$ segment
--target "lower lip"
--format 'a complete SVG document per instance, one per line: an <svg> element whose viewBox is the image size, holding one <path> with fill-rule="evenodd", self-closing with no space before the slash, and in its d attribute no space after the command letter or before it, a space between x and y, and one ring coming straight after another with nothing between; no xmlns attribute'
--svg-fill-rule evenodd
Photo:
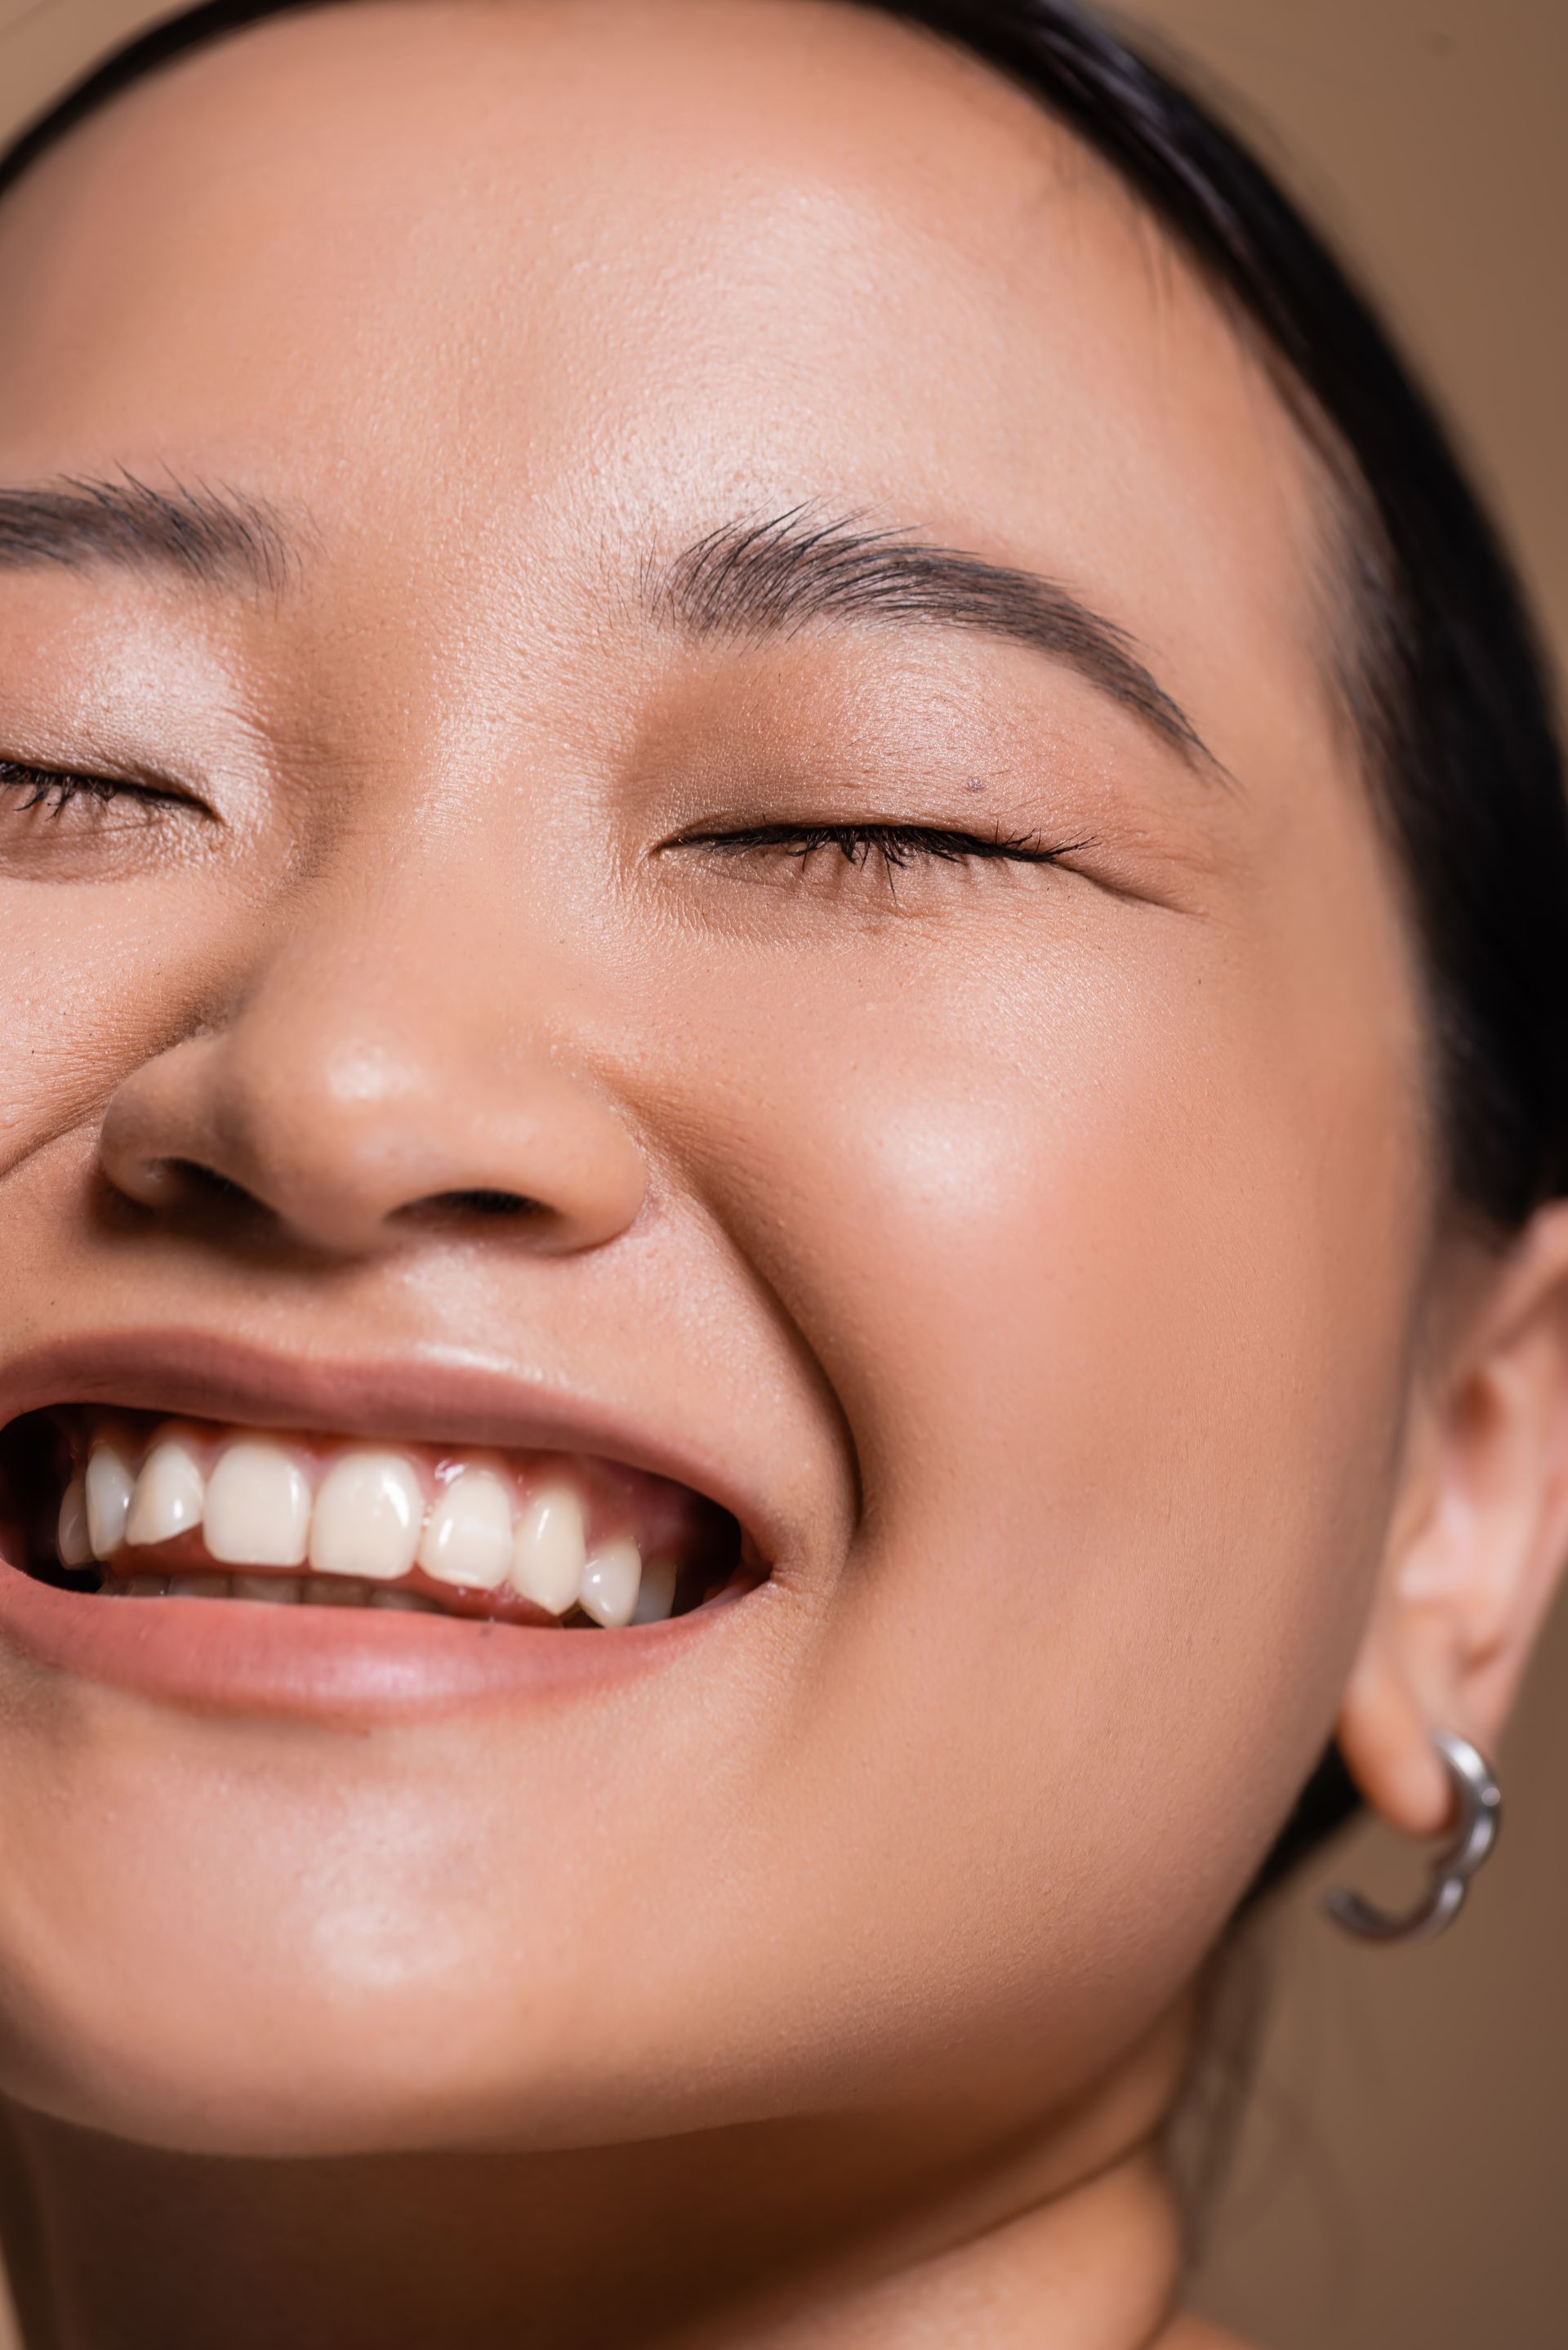
<svg viewBox="0 0 1568 2350"><path fill-rule="evenodd" d="M365 1727L495 1702L607 1687L676 1661L732 1610L742 1593L721 1595L690 1614L653 1625L608 1633L537 1629L379 1611L197 1598L135 1598L74 1593L42 1584L0 1558L0 1645L37 1666L191 1710L269 1715Z"/></svg>

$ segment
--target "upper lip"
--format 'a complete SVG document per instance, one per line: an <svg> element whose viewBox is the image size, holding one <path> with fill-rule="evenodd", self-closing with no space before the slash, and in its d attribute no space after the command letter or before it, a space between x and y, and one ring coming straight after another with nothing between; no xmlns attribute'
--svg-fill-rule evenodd
<svg viewBox="0 0 1568 2350"><path fill-rule="evenodd" d="M797 1549L796 1531L756 1492L741 1489L726 1464L700 1448L560 1387L452 1349L430 1349L388 1360L287 1358L201 1330L83 1334L33 1347L0 1368L0 1429L28 1411L63 1403L97 1403L273 1429L311 1430L396 1441L558 1451L599 1456L684 1484L729 1511L766 1567Z"/></svg>

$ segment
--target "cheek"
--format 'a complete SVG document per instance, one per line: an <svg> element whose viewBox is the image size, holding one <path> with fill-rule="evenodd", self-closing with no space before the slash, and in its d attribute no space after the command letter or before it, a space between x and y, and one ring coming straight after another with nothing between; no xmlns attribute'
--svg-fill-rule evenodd
<svg viewBox="0 0 1568 2350"><path fill-rule="evenodd" d="M0 883L0 985L6 1011L0 1043L0 1175L8 1173L61 1127L79 1089L90 1097L91 1076L113 1056L112 1032L122 1024L111 1009L117 1000L135 1003L145 958L128 936L104 938L88 910L65 903L62 893Z"/></svg>
<svg viewBox="0 0 1568 2350"><path fill-rule="evenodd" d="M126 1073L182 1032L222 957L223 940L232 935L236 908L220 890L151 878L102 886L0 881L0 988L5 1011L0 1043L0 1177L79 1119L100 1113L105 1095Z"/></svg>
<svg viewBox="0 0 1568 2350"><path fill-rule="evenodd" d="M1390 1116L1385 1043L1303 1020L1252 972L1229 978L1205 942L1172 952L1167 931L1147 971L1128 956L1047 960L1025 988L959 984L857 1007L853 1050L792 1049L787 1105L774 1064L774 1155L752 1176L790 1201L769 1270L843 1402L864 1484L862 1531L835 1596L815 1749L866 1797L831 1841L849 1874L911 1870L899 1899L976 1904L990 1949L1012 1927L1035 1955L1049 1939L1042 1887L1070 1898L1087 1934L1147 1944L1148 1903L1189 1910L1194 1952L1241 1887L1327 1732L1380 1530L1393 1464L1418 1219L1407 1217L1416 1136ZM827 1002L802 1008L798 1035L832 1033Z"/></svg>

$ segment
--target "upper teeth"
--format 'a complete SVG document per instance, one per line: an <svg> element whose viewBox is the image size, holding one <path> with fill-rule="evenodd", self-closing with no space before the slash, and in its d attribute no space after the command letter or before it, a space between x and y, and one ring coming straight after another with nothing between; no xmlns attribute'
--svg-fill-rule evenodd
<svg viewBox="0 0 1568 2350"><path fill-rule="evenodd" d="M422 1490L410 1464L392 1452L353 1452L335 1462L317 1491L310 1529L308 1556L317 1572L390 1581L407 1573L414 1563L425 1506Z"/></svg>
<svg viewBox="0 0 1568 2350"><path fill-rule="evenodd" d="M227 1567L309 1568L317 1575L389 1584L417 1568L434 1580L472 1591L516 1596L560 1617L576 1606L607 1628L656 1620L672 1612L676 1575L674 1560L656 1557L644 1571L638 1542L622 1533L589 1550L580 1495L559 1478L518 1500L510 1479L478 1463L461 1465L430 1501L413 1461L397 1451L362 1449L338 1452L314 1486L297 1454L275 1440L244 1434L223 1443L205 1471L192 1444L172 1430L157 1438L136 1472L112 1438L93 1444L84 1476L71 1480L60 1508L57 1544L61 1562L72 1567L200 1531L209 1556Z"/></svg>
<svg viewBox="0 0 1568 2350"><path fill-rule="evenodd" d="M94 1449L86 1471L84 1492L78 1496L68 1490L61 1510L60 1531L63 1556L68 1524L74 1533L85 1518L90 1555L106 1558L123 1543L135 1480L128 1465L112 1447L103 1444ZM67 1564L82 1563L67 1557Z"/></svg>
<svg viewBox="0 0 1568 2350"><path fill-rule="evenodd" d="M489 1590L497 1588L508 1578L513 1549L513 1515L510 1498L498 1478L484 1470L470 1470L460 1474L437 1499L426 1520L418 1552L418 1564L435 1579L456 1586Z"/></svg>
<svg viewBox="0 0 1568 2350"><path fill-rule="evenodd" d="M193 1515L173 1523L172 1513L140 1536L141 1543L156 1542L200 1523L210 1554L225 1564L297 1567L306 1562L311 1512L310 1488L297 1462L281 1445L252 1438L225 1446L215 1463L203 1497L198 1488ZM158 1462L155 1450L139 1478L130 1514L135 1517L144 1481ZM128 1521L127 1542L135 1540Z"/></svg>
<svg viewBox="0 0 1568 2350"><path fill-rule="evenodd" d="M576 1601L583 1581L587 1550L581 1503L568 1486L555 1486L539 1492L529 1503L516 1529L510 1578L514 1587L552 1613L562 1614Z"/></svg>

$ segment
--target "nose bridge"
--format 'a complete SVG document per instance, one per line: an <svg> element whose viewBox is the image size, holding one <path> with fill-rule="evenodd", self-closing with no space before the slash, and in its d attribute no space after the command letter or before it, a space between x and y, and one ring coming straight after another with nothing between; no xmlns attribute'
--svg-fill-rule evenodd
<svg viewBox="0 0 1568 2350"><path fill-rule="evenodd" d="M349 849L281 902L273 934L238 980L231 1010L217 1032L224 1042L223 1074L239 1110L250 1097L312 1099L324 1118L351 1126L418 1097L454 1097L469 1077L503 1086L502 1061L549 1056L551 1026L550 987L524 921L506 939L505 971L493 967L498 930L471 888L454 890L449 868L409 858L377 868Z"/></svg>
<svg viewBox="0 0 1568 2350"><path fill-rule="evenodd" d="M111 1107L104 1135L108 1170L121 1188L154 1205L180 1189L170 1170L218 1176L314 1244L348 1250L381 1245L420 1218L463 1208L493 1215L499 1203L553 1248L597 1245L633 1220L646 1188L641 1152L615 1103L575 1045L565 1016L585 993L559 922L536 922L471 844L460 876L434 862L400 858L375 871L341 860L291 894L276 936L239 979L228 1014L130 1079Z"/></svg>

